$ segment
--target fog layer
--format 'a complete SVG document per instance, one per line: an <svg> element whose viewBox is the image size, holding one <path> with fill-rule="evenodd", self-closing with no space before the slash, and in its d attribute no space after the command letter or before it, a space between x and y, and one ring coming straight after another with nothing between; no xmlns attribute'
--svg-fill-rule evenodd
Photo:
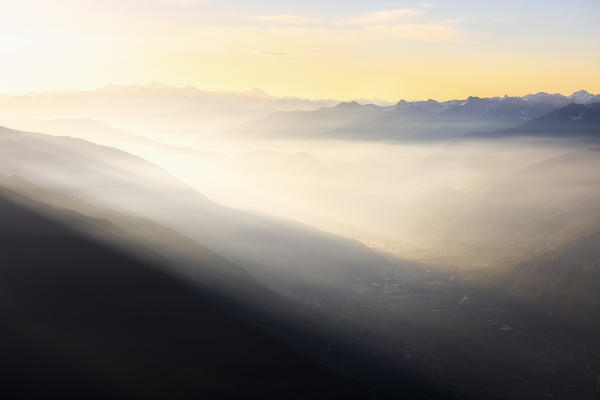
<svg viewBox="0 0 600 400"><path fill-rule="evenodd" d="M600 194L600 179L596 173L600 163L595 145L561 139L513 139L463 140L451 142L390 143L320 140L284 141L268 140L252 141L234 140L205 142L200 152L160 146L141 146L121 141L123 147L156 164L219 204L301 222L329 232L356 239L372 247L406 258L442 265L479 268L517 262L529 256L561 245L595 227L600 213L596 200ZM120 141L110 140L108 144L118 145Z"/></svg>

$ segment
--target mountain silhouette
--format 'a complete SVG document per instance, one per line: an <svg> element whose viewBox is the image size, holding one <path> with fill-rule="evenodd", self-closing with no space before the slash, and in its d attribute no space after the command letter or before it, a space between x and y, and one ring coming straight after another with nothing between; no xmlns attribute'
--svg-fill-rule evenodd
<svg viewBox="0 0 600 400"><path fill-rule="evenodd" d="M296 111L278 112L252 122L245 123L229 131L233 135L251 136L255 138L325 138L371 140L426 140L453 139L468 135L474 132L491 132L519 127L528 121L532 121L567 105L572 102L579 102L586 105L598 97L581 90L568 97L558 94L537 93L520 97L500 97L484 98L472 96L464 100L455 100L440 102L430 99L426 101L399 101L395 106L376 106L372 104L362 105L356 102L341 103L334 107L326 107L312 111Z"/></svg>
<svg viewBox="0 0 600 400"><path fill-rule="evenodd" d="M580 104L572 103L560 108L545 115L531 120L518 127L513 128L497 132L489 136L547 136L570 137L600 137L600 102L588 104Z"/></svg>
<svg viewBox="0 0 600 400"><path fill-rule="evenodd" d="M46 208L5 189L0 189L0 248L3 258L0 275L2 325L0 329L2 354L1 367L2 395L8 398L230 398L325 398L367 395L361 388L298 353L257 329L230 316L209 303L192 288L156 268L71 229L68 224L74 219L87 220L83 216L56 209L51 211L53 219L32 210Z"/></svg>

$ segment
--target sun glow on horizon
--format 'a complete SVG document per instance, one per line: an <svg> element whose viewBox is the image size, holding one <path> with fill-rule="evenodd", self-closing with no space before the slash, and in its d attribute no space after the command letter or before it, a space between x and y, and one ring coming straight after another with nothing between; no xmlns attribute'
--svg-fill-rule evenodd
<svg viewBox="0 0 600 400"><path fill-rule="evenodd" d="M64 0L58 4L45 0L24 0L18 4L0 5L0 50L3 60L0 70L7 79L0 83L0 93L20 93L58 89L90 89L113 83L140 84L155 81L170 85L193 85L204 90L242 91L258 87L273 95L346 100L358 98L379 98L387 101L434 98L440 100L481 96L521 95L541 91L569 94L579 89L600 92L600 46L596 39L599 28L589 21L600 6L594 1L577 1L577 7L534 2L524 7L514 3L511 10L492 18L471 2L424 4L400 2L394 7L376 1L369 9L353 4L330 1L320 5L310 1L303 7L286 4L263 4L255 10L236 1L225 2L168 0L104 2ZM567 12L574 16L566 24L561 15ZM332 14L329 10L336 5L343 11ZM22 23L26 17L29 22L25 28Z"/></svg>

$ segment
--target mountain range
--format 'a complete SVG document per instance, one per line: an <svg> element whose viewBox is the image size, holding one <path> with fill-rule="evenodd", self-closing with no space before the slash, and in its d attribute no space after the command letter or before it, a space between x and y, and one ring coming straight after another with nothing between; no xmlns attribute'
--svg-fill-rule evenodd
<svg viewBox="0 0 600 400"><path fill-rule="evenodd" d="M213 136L246 121L259 118L272 112L283 110L311 110L337 104L336 100L311 100L292 97L277 97L269 95L258 89L245 92L203 91L191 86L175 87L153 83L148 85L110 85L94 90L59 91L0 96L0 118L21 119L94 119L124 131L172 144L195 144L194 136Z"/></svg>
<svg viewBox="0 0 600 400"><path fill-rule="evenodd" d="M343 138L365 140L420 140L458 137L475 132L492 132L513 128L572 103L585 105L600 101L600 96L581 90L568 96L541 92L520 97L470 97L466 99L439 102L432 99L425 101L400 101L393 105L377 99L361 99L349 102L333 100L312 100L293 97L276 97L257 89L245 92L202 91L191 86L173 87L154 83L147 85L110 85L95 90L73 91L62 91L0 96L0 120L4 125L26 130L32 124L22 122L28 120L93 120L110 126L117 130L172 145L197 147L201 139L237 136L291 138Z"/></svg>
<svg viewBox="0 0 600 400"><path fill-rule="evenodd" d="M600 101L595 103L581 104L572 103L566 106L560 108L545 115L531 120L520 126L495 133L498 135L509 136L513 135L524 136L571 136L600 137Z"/></svg>
<svg viewBox="0 0 600 400"><path fill-rule="evenodd" d="M452 139L474 133L488 133L501 131L522 126L524 130L540 118L572 104L587 106L600 100L600 95L592 95L585 91L578 91L569 96L541 93L519 97L498 97L490 98L470 97L463 101L459 100L440 102L434 100L409 102L403 100L392 106L383 107L372 105L363 105L353 102L313 111L280 111L261 119L243 124L229 132L233 135L275 138L327 138L369 140L415 140ZM569 129L568 125L563 125L559 129Z"/></svg>

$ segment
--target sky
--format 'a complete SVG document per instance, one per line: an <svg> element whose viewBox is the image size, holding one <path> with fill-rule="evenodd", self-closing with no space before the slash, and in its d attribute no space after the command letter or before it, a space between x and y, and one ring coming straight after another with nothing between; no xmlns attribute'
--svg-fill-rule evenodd
<svg viewBox="0 0 600 400"><path fill-rule="evenodd" d="M243 91L257 87L273 95L339 99L378 98L390 101L434 98L440 100L478 96L520 95L542 91L569 94L580 89L600 93L600 0L524 0L484 1L479 0L415 2L409 1L306 0L302 1L243 0L0 0L0 92L12 94L52 90L91 89L109 84L142 84L154 82L171 85L192 85L201 89Z"/></svg>

